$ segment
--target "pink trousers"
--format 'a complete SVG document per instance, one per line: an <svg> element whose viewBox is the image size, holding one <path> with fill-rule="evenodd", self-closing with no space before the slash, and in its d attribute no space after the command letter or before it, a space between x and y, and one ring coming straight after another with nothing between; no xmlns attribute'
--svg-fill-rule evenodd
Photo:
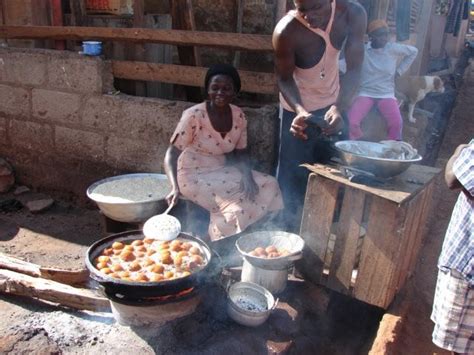
<svg viewBox="0 0 474 355"><path fill-rule="evenodd" d="M393 98L387 98L379 99L362 96L357 96L348 112L349 128L349 133L350 139L358 139L362 137L363 133L361 129L361 124L363 120L371 110L375 103L380 113L386 121L387 125L387 139L394 140L401 140L402 130L402 118L397 101Z"/></svg>

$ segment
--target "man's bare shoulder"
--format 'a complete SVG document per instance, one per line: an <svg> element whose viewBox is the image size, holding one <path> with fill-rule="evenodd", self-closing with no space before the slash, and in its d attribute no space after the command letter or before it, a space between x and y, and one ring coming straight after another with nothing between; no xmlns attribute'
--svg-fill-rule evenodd
<svg viewBox="0 0 474 355"><path fill-rule="evenodd" d="M347 22L350 22L359 19L365 19L366 15L366 11L362 5L356 1L348 0L336 0L336 12L338 13L338 17L343 16L345 17Z"/></svg>
<svg viewBox="0 0 474 355"><path fill-rule="evenodd" d="M297 20L292 15L288 14L287 14L283 17L282 17L275 27L273 34L273 38L280 38L284 39L288 36L292 36L294 33L298 28Z"/></svg>

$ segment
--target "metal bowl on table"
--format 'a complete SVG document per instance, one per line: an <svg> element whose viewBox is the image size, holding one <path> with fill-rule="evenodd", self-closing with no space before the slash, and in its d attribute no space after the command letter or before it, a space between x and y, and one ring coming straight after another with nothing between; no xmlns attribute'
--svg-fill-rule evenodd
<svg viewBox="0 0 474 355"><path fill-rule="evenodd" d="M361 141L345 140L347 141L340 141L335 143L335 147L339 152L342 159L347 166L367 172L381 178L390 178L400 174L407 170L411 164L422 161L422 157L417 154L415 156L408 159L401 159L387 158L387 146L380 143Z"/></svg>
<svg viewBox="0 0 474 355"><path fill-rule="evenodd" d="M87 196L96 203L104 215L116 221L130 223L140 223L157 214L164 212L168 206L165 198L167 194L171 189L167 176L163 174L145 173L137 173L135 174L128 174L111 177L98 181L91 185L87 190Z"/></svg>

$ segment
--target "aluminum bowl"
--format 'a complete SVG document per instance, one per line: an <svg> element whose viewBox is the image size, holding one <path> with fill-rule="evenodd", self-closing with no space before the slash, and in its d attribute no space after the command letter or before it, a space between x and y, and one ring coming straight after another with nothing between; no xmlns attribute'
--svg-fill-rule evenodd
<svg viewBox="0 0 474 355"><path fill-rule="evenodd" d="M237 282L230 286L228 290L227 313L233 320L240 324L245 326L256 327L264 323L268 318L270 314L277 306L278 302L268 290L256 284L249 282Z"/></svg>
<svg viewBox="0 0 474 355"><path fill-rule="evenodd" d="M340 153L341 158L347 166L362 170L381 178L390 178L400 174L407 170L412 163L420 162L423 158L417 154L414 158L405 160L397 159L390 159L381 157L383 153L383 149L387 147L382 144L372 142L358 141L340 141L335 143L335 147ZM360 151L371 152L366 154L361 154ZM355 153L354 148L358 148L357 149Z"/></svg>
<svg viewBox="0 0 474 355"><path fill-rule="evenodd" d="M141 173L134 174L129 174L111 177L96 182L87 189L87 196L96 203L104 215L116 221L131 223L140 223L157 214L164 212L168 206L165 198L161 197L150 198L144 201L132 202L113 202L107 201L107 198L102 198L94 194L94 190L103 184L117 180L130 180L130 183L139 178L150 177L160 180L167 180L167 176L163 174Z"/></svg>

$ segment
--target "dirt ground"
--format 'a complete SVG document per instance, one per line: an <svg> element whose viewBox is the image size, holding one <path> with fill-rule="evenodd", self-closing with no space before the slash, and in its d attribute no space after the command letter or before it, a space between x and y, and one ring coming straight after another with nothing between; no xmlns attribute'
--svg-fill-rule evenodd
<svg viewBox="0 0 474 355"><path fill-rule="evenodd" d="M79 312L12 295L0 295L0 312L3 318L0 327L0 352L16 354L27 353L103 353L176 354L197 353L208 354L291 353L330 353L345 354L366 353L374 337L383 312L379 309L324 290L298 279L289 280L288 288L280 297L280 304L266 323L257 329L247 328L236 324L228 318L225 310L226 300L224 291L217 283L208 285L202 292L203 300L195 313L189 317L171 322L160 328L152 327L128 327L117 324L111 313ZM14 212L0 213L0 251L45 266L75 269L82 267L87 247L102 236L101 218L95 209L87 209L56 199L55 205L49 210L40 214L32 214L25 209Z"/></svg>

